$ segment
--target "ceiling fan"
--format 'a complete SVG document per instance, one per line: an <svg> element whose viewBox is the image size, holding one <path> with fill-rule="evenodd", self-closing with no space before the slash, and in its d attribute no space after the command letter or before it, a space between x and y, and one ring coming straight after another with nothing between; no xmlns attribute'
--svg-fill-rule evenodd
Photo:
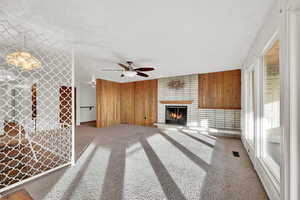
<svg viewBox="0 0 300 200"><path fill-rule="evenodd" d="M134 68L134 63L131 61L126 61L126 64L118 63L119 66L123 68L123 70L101 70L104 71L122 71L121 77L132 77L137 76L148 77L150 76L142 72L151 71L155 70L154 68L150 67L138 68Z"/></svg>

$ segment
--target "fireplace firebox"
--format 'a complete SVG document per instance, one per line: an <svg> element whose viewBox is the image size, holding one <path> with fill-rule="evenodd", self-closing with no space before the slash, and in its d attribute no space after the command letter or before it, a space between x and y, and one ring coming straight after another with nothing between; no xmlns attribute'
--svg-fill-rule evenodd
<svg viewBox="0 0 300 200"><path fill-rule="evenodd" d="M187 106L166 106L165 113L165 123L168 124L186 125L187 121Z"/></svg>

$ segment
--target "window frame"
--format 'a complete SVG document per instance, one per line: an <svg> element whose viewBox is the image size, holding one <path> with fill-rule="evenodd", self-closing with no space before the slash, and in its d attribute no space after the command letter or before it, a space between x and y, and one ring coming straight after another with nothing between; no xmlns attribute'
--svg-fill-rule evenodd
<svg viewBox="0 0 300 200"><path fill-rule="evenodd" d="M265 157L264 156L264 116L264 74L264 58L265 54L269 51L278 40L279 40L280 43L279 31L277 29L273 35L270 40L268 40L263 49L259 55L258 74L258 87L255 88L260 91L258 91L257 95L258 93L257 112L257 120L256 149L256 156L262 165L262 166L278 190L279 192L280 190L281 169L276 169L276 167L274 167L274 163L269 159ZM282 119L280 116L280 126L281 124ZM281 156L281 160L283 160L282 155ZM281 102L282 98L280 98ZM279 65L281 64L280 62ZM282 137L281 140L282 142Z"/></svg>

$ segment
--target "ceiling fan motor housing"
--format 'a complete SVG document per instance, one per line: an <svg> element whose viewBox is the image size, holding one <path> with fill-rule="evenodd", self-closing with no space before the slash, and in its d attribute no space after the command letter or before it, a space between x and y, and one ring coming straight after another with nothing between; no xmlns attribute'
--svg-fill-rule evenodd
<svg viewBox="0 0 300 200"><path fill-rule="evenodd" d="M128 66L129 65L132 65L134 63L131 61L127 61Z"/></svg>

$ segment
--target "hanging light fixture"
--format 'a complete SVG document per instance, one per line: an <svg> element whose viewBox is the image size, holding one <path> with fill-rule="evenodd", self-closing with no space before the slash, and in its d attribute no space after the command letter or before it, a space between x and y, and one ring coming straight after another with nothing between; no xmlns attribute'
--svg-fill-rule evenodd
<svg viewBox="0 0 300 200"><path fill-rule="evenodd" d="M27 52L22 51L18 51L7 55L6 58L6 62L9 64L17 66L27 70L30 70L38 68L41 66L41 62L36 58L29 53Z"/></svg>
<svg viewBox="0 0 300 200"><path fill-rule="evenodd" d="M41 67L41 62L36 58L28 52L24 51L19 51L6 55L6 60L7 64L13 65L19 67L20 67L26 70L30 70L35 69ZM24 50L25 48L25 36L24 38Z"/></svg>
<svg viewBox="0 0 300 200"><path fill-rule="evenodd" d="M133 77L137 75L137 72L135 71L124 71L123 74L124 76L129 77Z"/></svg>

